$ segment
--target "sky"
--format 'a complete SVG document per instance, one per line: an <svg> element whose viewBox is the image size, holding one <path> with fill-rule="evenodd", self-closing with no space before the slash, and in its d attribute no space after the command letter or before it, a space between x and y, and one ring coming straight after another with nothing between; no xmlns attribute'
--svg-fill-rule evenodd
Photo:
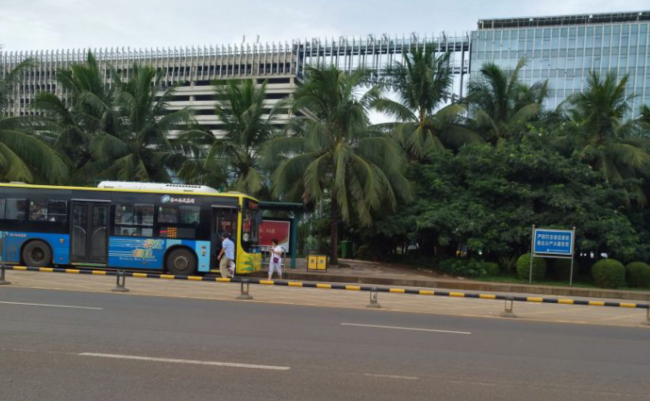
<svg viewBox="0 0 650 401"><path fill-rule="evenodd" d="M380 35L439 34L442 30L451 35L475 29L478 19L650 10L649 0L543 0L533 1L511 0L502 1L458 0L376 0L372 1L346 0L313 1L273 0L160 0L154 1L130 0L0 0L0 45L5 51L22 50L117 47L145 48L226 44L256 41L259 35L260 42L289 41L300 38Z"/></svg>

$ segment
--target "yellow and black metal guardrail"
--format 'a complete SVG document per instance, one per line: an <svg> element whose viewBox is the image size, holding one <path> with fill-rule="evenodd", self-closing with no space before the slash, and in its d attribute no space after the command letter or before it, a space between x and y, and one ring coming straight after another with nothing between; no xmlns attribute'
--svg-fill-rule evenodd
<svg viewBox="0 0 650 401"><path fill-rule="evenodd" d="M97 270L82 268L66 268L34 267L11 265L0 265L0 284L11 284L5 280L5 270L59 273L111 276L117 277L117 284L113 291L120 292L128 292L125 283L126 277L174 280L231 283L241 283L241 294L236 298L241 299L252 299L250 292L250 284L273 286L280 286L339 290L363 292L370 292L370 302L367 306L373 308L379 308L378 293L406 294L439 297L462 298L505 301L504 317L515 317L513 310L514 302L549 303L553 304L641 309L646 309L646 324L650 324L650 304L630 302L618 302L523 296L515 296L511 295L467 292L370 286L366 285L358 285L306 282L286 280L268 280L250 277L240 277L226 278L210 276L183 276L160 273L127 271L123 270Z"/></svg>

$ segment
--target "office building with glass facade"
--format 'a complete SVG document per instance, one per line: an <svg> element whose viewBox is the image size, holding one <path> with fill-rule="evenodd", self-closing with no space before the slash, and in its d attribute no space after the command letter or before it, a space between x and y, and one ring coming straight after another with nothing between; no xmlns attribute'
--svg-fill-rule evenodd
<svg viewBox="0 0 650 401"><path fill-rule="evenodd" d="M550 92L545 107L552 110L570 95L583 89L588 71L594 70L604 73L614 69L619 75L630 74L626 93L636 95L631 103L634 114L638 113L641 104L650 104L650 11L545 17L486 19L479 20L477 30L452 37L444 34L425 36L413 34L407 37L385 35L350 38L297 40L282 44L244 43L225 46L171 49L93 49L104 72L111 66L127 78L133 64L152 66L162 73L168 85L181 85L170 105L173 110L192 106L196 111L196 120L217 135L222 125L214 114L213 80L249 78L268 82L267 101L269 109L279 101L291 95L304 77L305 66L318 64L335 65L347 72L360 68L372 70L377 78L394 62L403 60L404 54L435 41L437 52L451 52L450 66L456 77L453 87L453 99L465 96L468 79L477 79L482 64L491 62L512 70L520 59L525 58L527 63L521 72L521 79L528 84L548 80ZM62 88L58 87L55 76L57 70L69 68L71 64L83 62L89 49L60 50L0 52L0 77L4 76L21 61L27 58L35 59L35 67L25 75L12 94L13 102L8 111L14 115L27 115L36 113L31 107L37 92L47 91L62 95ZM276 115L278 125L286 124L289 114ZM105 73L106 81L110 85L110 73Z"/></svg>
<svg viewBox="0 0 650 401"><path fill-rule="evenodd" d="M549 86L549 97L545 108L553 109L570 95L584 88L586 77L591 69L603 74L610 70L616 71L619 76L630 74L625 94L635 94L632 104L632 114L638 113L641 104L650 104L650 11L639 12L545 17L478 20L478 30L471 32L470 77L474 78L484 63L493 62L502 67L513 69L521 58L526 58L526 64L521 73L521 78L528 84L548 80Z"/></svg>

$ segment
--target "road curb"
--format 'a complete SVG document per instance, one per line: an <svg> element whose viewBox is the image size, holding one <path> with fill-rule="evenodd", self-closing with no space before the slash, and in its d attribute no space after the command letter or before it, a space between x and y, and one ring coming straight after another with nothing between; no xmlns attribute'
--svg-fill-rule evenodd
<svg viewBox="0 0 650 401"><path fill-rule="evenodd" d="M610 290L544 286L498 283L436 279L429 280L417 279L398 279L386 277L375 277L344 275L339 275L328 273L313 273L290 271L285 271L282 277L288 280L346 283L395 286L418 287L489 292L525 293L545 295L596 298L650 301L650 291L644 292ZM262 271L262 274L255 274L256 277L265 277L267 273Z"/></svg>

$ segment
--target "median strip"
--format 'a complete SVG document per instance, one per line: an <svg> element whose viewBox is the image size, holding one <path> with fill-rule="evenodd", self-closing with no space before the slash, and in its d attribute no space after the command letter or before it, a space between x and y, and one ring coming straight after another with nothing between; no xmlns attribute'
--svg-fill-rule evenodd
<svg viewBox="0 0 650 401"><path fill-rule="evenodd" d="M309 282L278 280L267 280L251 277L240 277L226 278L206 276L186 276L156 273L146 273L118 270L107 270L103 271L84 269L43 268L24 266L5 265L0 262L0 285L12 284L5 280L5 270L42 272L53 273L98 274L117 277L117 286L111 291L118 292L129 292L125 285L126 277L158 279L229 283L235 283L241 285L241 293L236 299L243 300L251 300L250 285L281 286L304 288L313 288L333 290L341 290L366 292L370 294L370 302L366 307L371 308L381 308L377 297L381 293L419 295L428 296L505 301L502 317L515 318L513 310L515 302L526 302L536 304L555 304L640 309L645 310L646 318L641 324L650 325L650 304L646 303L584 300L513 295L509 294L490 294L470 292L429 290L412 288L404 288Z"/></svg>

